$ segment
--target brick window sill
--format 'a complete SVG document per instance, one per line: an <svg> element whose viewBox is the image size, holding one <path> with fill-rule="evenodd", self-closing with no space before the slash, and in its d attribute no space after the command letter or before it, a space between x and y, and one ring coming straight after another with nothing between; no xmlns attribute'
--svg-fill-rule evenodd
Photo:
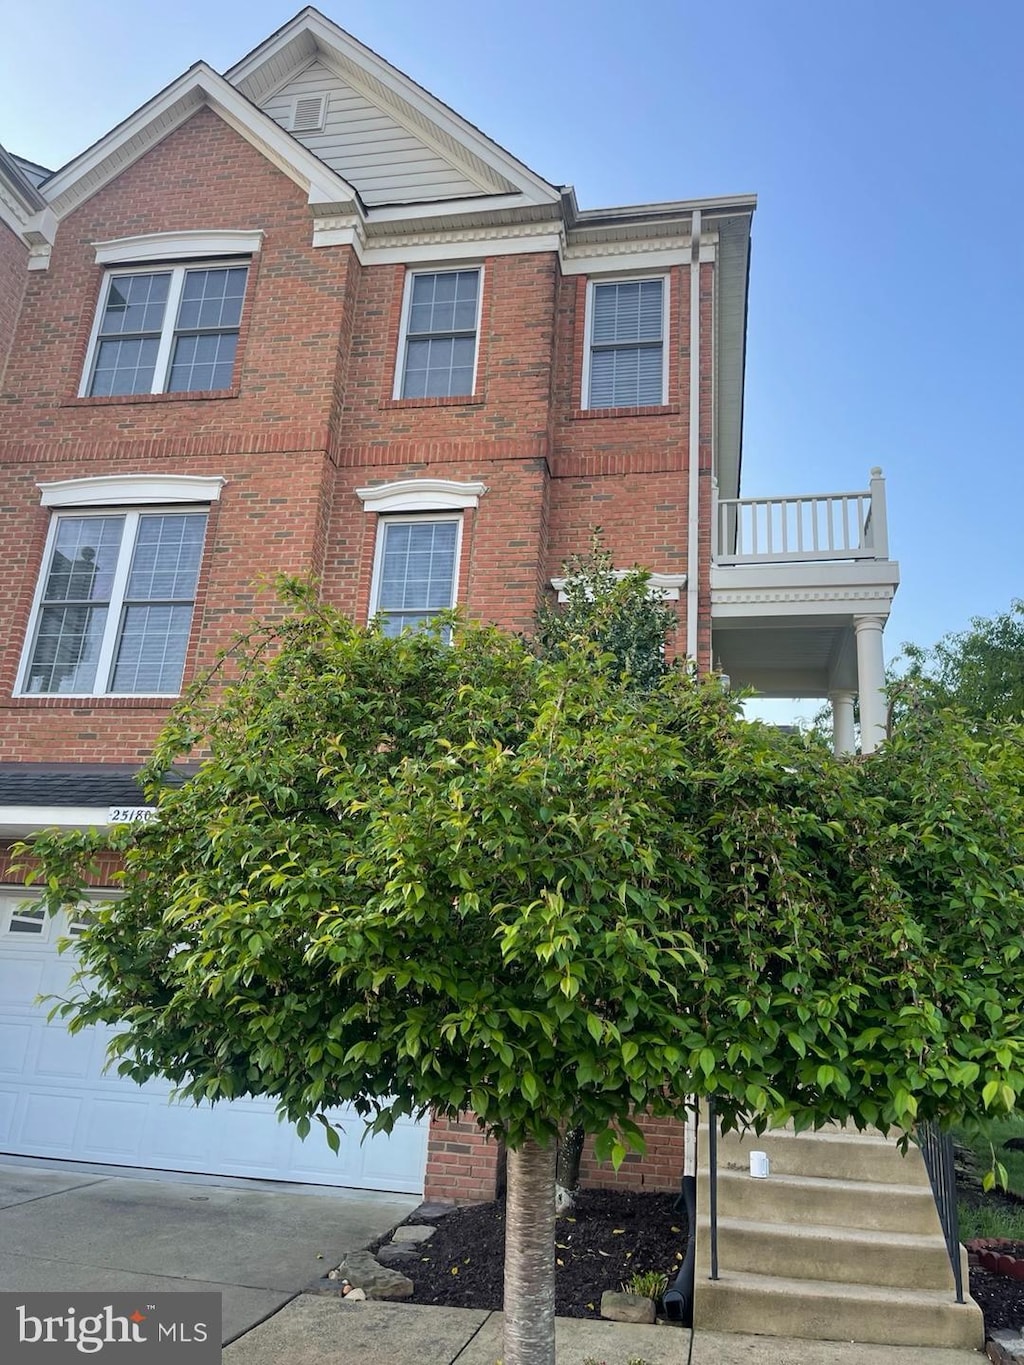
<svg viewBox="0 0 1024 1365"><path fill-rule="evenodd" d="M472 395L445 397L400 398L382 399L379 404L380 410L403 409L413 409L482 406L485 401L484 395Z"/></svg>
<svg viewBox="0 0 1024 1365"><path fill-rule="evenodd" d="M178 702L180 694L170 695L106 696L39 694L18 694L8 699L5 706L32 709L121 709L138 707L153 710L165 710Z"/></svg>
<svg viewBox="0 0 1024 1365"><path fill-rule="evenodd" d="M191 391L168 393L101 396L78 396L64 400L59 405L63 408L145 404L235 399L240 396L240 390L236 388L211 391Z"/></svg>
<svg viewBox="0 0 1024 1365"><path fill-rule="evenodd" d="M622 418L651 417L678 415L681 409L679 404L666 404L665 405L585 409L577 409L570 414L570 420L596 420Z"/></svg>

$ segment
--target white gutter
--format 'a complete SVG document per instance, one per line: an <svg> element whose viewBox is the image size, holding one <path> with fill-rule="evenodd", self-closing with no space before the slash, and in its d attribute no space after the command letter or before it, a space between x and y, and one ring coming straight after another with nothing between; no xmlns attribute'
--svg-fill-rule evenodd
<svg viewBox="0 0 1024 1365"><path fill-rule="evenodd" d="M690 306L689 346L690 350L689 392L689 460L686 647L687 656L696 662L698 643L699 582L700 408L700 264L701 210L694 207L691 223Z"/></svg>

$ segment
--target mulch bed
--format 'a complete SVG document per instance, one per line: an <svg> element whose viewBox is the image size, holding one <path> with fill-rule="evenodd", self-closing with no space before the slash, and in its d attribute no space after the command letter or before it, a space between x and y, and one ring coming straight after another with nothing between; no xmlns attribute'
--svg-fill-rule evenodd
<svg viewBox="0 0 1024 1365"><path fill-rule="evenodd" d="M686 1215L676 1211L674 1195L607 1190L582 1190L573 1211L556 1221L556 1314L570 1317L599 1318L601 1293L608 1289L618 1290L634 1271L660 1270L673 1279L686 1248ZM497 1310L502 1308L505 1226L503 1201L455 1209L436 1221L436 1233L402 1269L415 1283L412 1303ZM987 1336L1000 1329L1024 1330L1024 1283L971 1265L970 1292L983 1311ZM994 1191L984 1197L988 1203L1004 1198L1009 1203L1020 1202Z"/></svg>
<svg viewBox="0 0 1024 1365"><path fill-rule="evenodd" d="M675 1211L675 1195L603 1190L582 1190L571 1212L558 1217L556 1228L556 1314L568 1317L599 1318L601 1293L608 1289L618 1290L634 1271L659 1270L674 1278L686 1247L686 1215ZM452 1210L437 1222L435 1235L419 1251L418 1258L400 1266L415 1284L413 1303L498 1310L502 1308L505 1222L503 1201Z"/></svg>
<svg viewBox="0 0 1024 1365"><path fill-rule="evenodd" d="M987 1338L996 1330L1024 1330L1024 1283L985 1269L978 1264L976 1255L970 1254L969 1291L982 1310ZM976 1205L1003 1205L1019 1213L1023 1201L1011 1191L997 1188L983 1194L980 1180L970 1152L957 1147L956 1155L957 1161L956 1172L959 1198L964 1202Z"/></svg>

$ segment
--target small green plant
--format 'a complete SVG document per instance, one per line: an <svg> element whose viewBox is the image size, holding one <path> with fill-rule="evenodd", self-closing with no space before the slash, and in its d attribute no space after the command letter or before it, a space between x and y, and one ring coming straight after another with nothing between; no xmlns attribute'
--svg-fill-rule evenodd
<svg viewBox="0 0 1024 1365"><path fill-rule="evenodd" d="M1016 1241L1024 1241L1024 1207L1017 1209L1000 1202L970 1204L965 1201L959 1201L959 1228L961 1241L965 1241L980 1237L1004 1238Z"/></svg>
<svg viewBox="0 0 1024 1365"><path fill-rule="evenodd" d="M668 1275L661 1272L650 1270L641 1272L636 1272L627 1280L622 1283L623 1292L641 1297L659 1300L665 1292L668 1285Z"/></svg>

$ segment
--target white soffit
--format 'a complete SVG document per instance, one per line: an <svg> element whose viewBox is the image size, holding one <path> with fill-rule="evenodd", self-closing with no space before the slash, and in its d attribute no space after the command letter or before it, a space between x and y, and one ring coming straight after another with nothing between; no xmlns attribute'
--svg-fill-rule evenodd
<svg viewBox="0 0 1024 1365"><path fill-rule="evenodd" d="M487 493L487 486L481 482L460 482L437 479L412 479L355 489L355 493L362 501L366 513L392 513L465 509L478 507L480 497Z"/></svg>
<svg viewBox="0 0 1024 1365"><path fill-rule="evenodd" d="M129 475L87 477L36 485L41 489L41 506L54 508L101 506L126 506L150 504L205 503L219 501L222 488L226 481L222 477L135 474Z"/></svg>
<svg viewBox="0 0 1024 1365"><path fill-rule="evenodd" d="M355 206L358 198L353 187L248 100L204 62L199 62L90 148L46 181L41 193L61 218L140 158L204 106L210 108L265 157L306 192L310 203Z"/></svg>
<svg viewBox="0 0 1024 1365"><path fill-rule="evenodd" d="M315 57L353 89L478 186L476 193L510 193L536 204L559 204L559 191L414 81L311 7L306 9L227 72L225 78L258 105L264 106Z"/></svg>
<svg viewBox="0 0 1024 1365"><path fill-rule="evenodd" d="M97 265L107 265L140 261L146 261L211 258L234 255L252 256L260 251L263 235L262 231L213 230L200 233L177 231L141 235L94 243Z"/></svg>

